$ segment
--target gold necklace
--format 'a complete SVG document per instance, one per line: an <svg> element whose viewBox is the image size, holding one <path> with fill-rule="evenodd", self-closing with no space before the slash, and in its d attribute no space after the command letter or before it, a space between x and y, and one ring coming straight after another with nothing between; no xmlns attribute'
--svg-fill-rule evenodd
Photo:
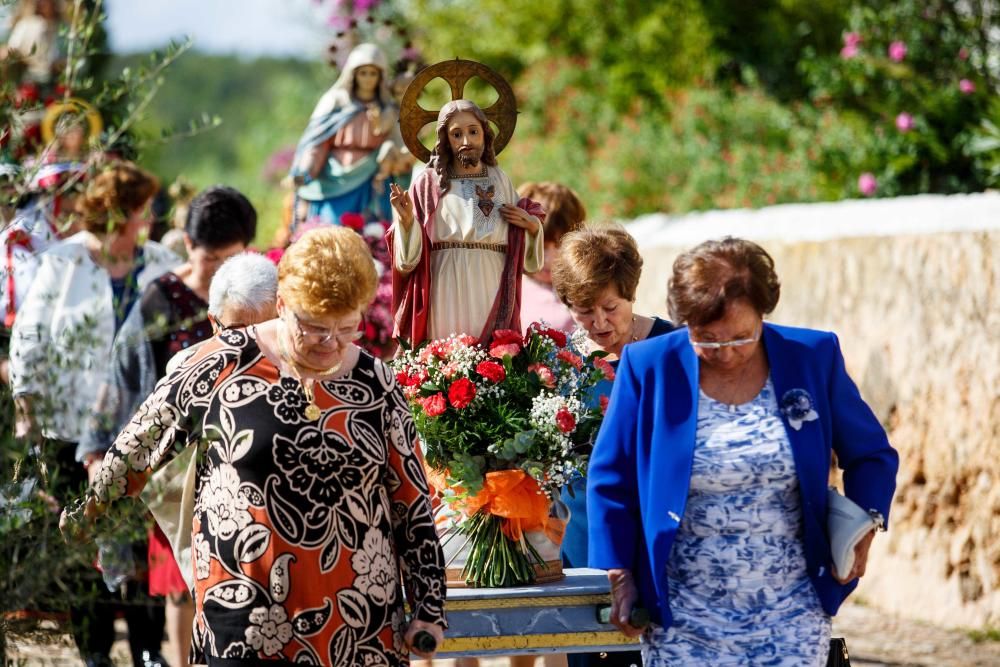
<svg viewBox="0 0 1000 667"><path fill-rule="evenodd" d="M300 374L296 365L291 358L279 331L276 336L282 360L288 365L293 375L300 385L307 401L307 405L304 411L305 417L311 421L319 419L321 415L321 411L315 400L315 381L311 379L307 382ZM331 371L331 373L339 369L339 366Z"/></svg>

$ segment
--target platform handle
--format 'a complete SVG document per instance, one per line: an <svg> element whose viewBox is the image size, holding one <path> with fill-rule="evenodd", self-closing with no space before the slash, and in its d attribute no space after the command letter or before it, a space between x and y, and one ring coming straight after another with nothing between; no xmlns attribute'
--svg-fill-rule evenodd
<svg viewBox="0 0 1000 667"><path fill-rule="evenodd" d="M419 630L414 634L412 644L413 648L422 653L434 653L437 649L437 642L434 636L429 632L425 630Z"/></svg>
<svg viewBox="0 0 1000 667"><path fill-rule="evenodd" d="M649 613L647 609L640 607L633 607L629 615L629 625L638 629L642 629L649 625L650 621ZM597 619L599 623L606 624L611 624L611 605L602 605L597 607Z"/></svg>

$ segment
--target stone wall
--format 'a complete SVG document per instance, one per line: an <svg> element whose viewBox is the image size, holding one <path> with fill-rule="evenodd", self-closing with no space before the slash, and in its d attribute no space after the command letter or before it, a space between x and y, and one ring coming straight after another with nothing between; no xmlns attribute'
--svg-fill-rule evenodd
<svg viewBox="0 0 1000 667"><path fill-rule="evenodd" d="M857 594L881 609L945 625L971 627L1000 626L1000 216L994 216L1000 196L980 195L990 214L978 230L963 217L960 229L906 235L902 224L895 235L843 236L826 232L820 240L775 238L766 211L752 212L756 219L740 234L758 241L772 253L783 285L781 303L771 319L775 322L833 330L839 334L849 370L887 429L902 458L897 493L892 510L890 532L875 539L868 572ZM646 222L635 227L645 263L636 312L665 314L665 287L675 255L696 242L687 232L682 243L671 244L669 231ZM893 227L894 219L883 205L869 222L873 234ZM705 225L702 238L721 237L718 226ZM917 202L898 200L900 217Z"/></svg>

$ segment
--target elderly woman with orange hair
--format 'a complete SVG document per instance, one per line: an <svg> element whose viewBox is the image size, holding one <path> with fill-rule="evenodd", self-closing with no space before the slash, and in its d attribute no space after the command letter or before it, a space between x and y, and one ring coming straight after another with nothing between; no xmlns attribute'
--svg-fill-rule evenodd
<svg viewBox="0 0 1000 667"><path fill-rule="evenodd" d="M389 368L355 346L364 308L371 302L378 278L364 239L348 228L332 227L310 231L287 250L279 265L278 319L244 329L231 329L210 340L161 383L115 442L81 511L90 520L120 495L137 495L152 472L185 447L201 447L192 529L196 611L193 643L196 660L212 665L260 664L407 664L410 651L430 657L413 646L417 631L428 631L440 644L444 626L444 568L408 405ZM413 621L406 621L401 583L404 579ZM63 516L66 530L75 515Z"/></svg>

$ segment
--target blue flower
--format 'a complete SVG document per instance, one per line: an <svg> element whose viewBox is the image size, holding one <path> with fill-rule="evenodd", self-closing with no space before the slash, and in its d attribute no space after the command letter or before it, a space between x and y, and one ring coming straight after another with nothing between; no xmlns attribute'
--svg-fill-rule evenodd
<svg viewBox="0 0 1000 667"><path fill-rule="evenodd" d="M818 414L815 410L811 395L804 389L797 388L788 390L782 397L780 407L782 413L792 428L800 430L804 422L818 420Z"/></svg>

